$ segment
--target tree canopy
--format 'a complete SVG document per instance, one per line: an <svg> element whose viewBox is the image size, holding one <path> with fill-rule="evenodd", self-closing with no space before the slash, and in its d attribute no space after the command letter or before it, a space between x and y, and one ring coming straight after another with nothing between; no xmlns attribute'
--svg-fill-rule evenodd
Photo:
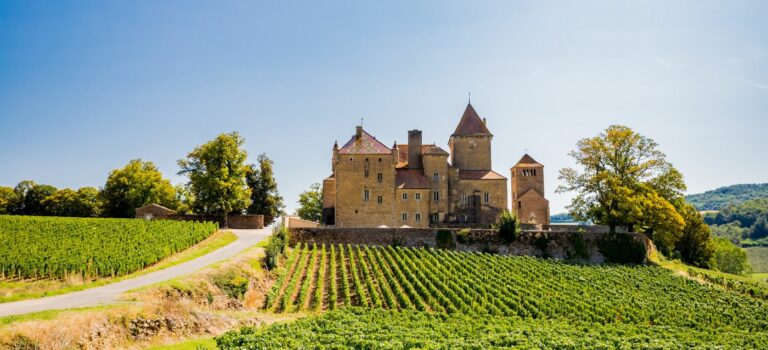
<svg viewBox="0 0 768 350"><path fill-rule="evenodd" d="M700 225L700 219L690 215L691 210L684 200L683 193L686 189L682 174L669 163L655 141L637 133L628 127L613 125L594 137L579 140L576 150L569 153L581 169L567 168L561 170L559 178L563 183L556 189L559 193L573 191L577 194L568 208L571 215L578 221L591 220L598 224L608 225L613 233L617 226L625 226L629 231L645 232L654 242L662 253L669 255L680 255L683 248L688 263L705 265L711 255L707 246L708 236ZM685 238L685 244L678 245Z"/></svg>
<svg viewBox="0 0 768 350"><path fill-rule="evenodd" d="M145 162L140 159L130 161L124 168L112 170L100 195L103 202L103 215L109 217L134 217L136 208L149 204L154 203L173 209L177 207L174 188L168 179L164 178L153 162Z"/></svg>
<svg viewBox="0 0 768 350"><path fill-rule="evenodd" d="M297 214L302 219L316 222L320 222L322 215L322 199L321 186L318 182L311 185L309 190L302 192L299 196Z"/></svg>
<svg viewBox="0 0 768 350"><path fill-rule="evenodd" d="M249 169L246 163L248 153L243 149L244 139L236 132L220 134L214 139L196 148L188 154L186 159L179 160L178 163L181 168L179 175L188 175L190 192L194 199L195 211L210 214L224 214L226 223L227 215L232 212L238 212L248 207L250 192L245 180Z"/></svg>
<svg viewBox="0 0 768 350"><path fill-rule="evenodd" d="M257 160L257 163L250 166L247 178L247 184L251 191L251 203L247 210L251 214L259 214L264 216L264 221L265 225L271 224L281 213L284 207L283 200L278 191L277 183L274 177L273 170L273 161L266 156L266 154L260 154Z"/></svg>

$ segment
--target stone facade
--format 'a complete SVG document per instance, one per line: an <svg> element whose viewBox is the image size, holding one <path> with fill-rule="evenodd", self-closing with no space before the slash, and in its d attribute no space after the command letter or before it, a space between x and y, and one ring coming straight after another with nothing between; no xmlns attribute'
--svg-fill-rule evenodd
<svg viewBox="0 0 768 350"><path fill-rule="evenodd" d="M550 225L549 201L545 199L544 193L544 166L536 161L526 153L517 164L511 168L512 209L518 216L521 222L525 224Z"/></svg>
<svg viewBox="0 0 768 350"><path fill-rule="evenodd" d="M332 174L323 181L323 224L327 226L346 227L424 227L458 224L479 227L489 227L496 219L501 211L508 209L507 198L507 179L491 169L491 144L493 136L472 106L468 105L449 141L450 153L435 144L423 144L421 130L409 130L407 144L395 144L391 147L386 146L359 126L349 141L341 147L334 143L332 161Z"/></svg>

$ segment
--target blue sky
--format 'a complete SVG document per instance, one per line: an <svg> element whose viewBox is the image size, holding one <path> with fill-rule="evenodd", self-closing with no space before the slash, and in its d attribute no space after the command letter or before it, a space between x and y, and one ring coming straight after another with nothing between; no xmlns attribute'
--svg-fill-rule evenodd
<svg viewBox="0 0 768 350"><path fill-rule="evenodd" d="M423 129L424 141L444 146L459 120L471 91L473 104L494 134L493 167L504 176L526 150L545 166L546 190L554 213L563 211L571 196L555 194L558 168L573 165L567 154L580 138L593 136L611 124L624 124L657 141L672 163L684 173L691 193L737 183L768 182L768 163L765 156L768 115L768 1L577 1L483 2L403 1L361 2L105 1L71 2L3 1L0 5L0 185L12 186L24 178L61 187L102 186L109 172L135 158L153 161L175 183L181 183L176 162L192 149L222 132L239 131L246 139L251 160L264 151L274 160L277 179L289 210L295 209L298 193L329 175L333 140L347 141L362 117L367 130L385 143L406 142L408 129Z"/></svg>

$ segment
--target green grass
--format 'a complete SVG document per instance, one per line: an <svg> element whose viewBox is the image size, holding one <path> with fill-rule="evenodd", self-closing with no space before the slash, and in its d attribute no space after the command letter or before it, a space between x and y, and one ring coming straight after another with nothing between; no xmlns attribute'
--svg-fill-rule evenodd
<svg viewBox="0 0 768 350"><path fill-rule="evenodd" d="M173 255L145 269L123 276L112 278L102 278L85 281L80 280L72 281L53 279L42 279L30 281L22 281L0 280L0 291L5 294L0 294L0 303L58 295L100 286L136 277L152 272L168 268L199 257L209 253L233 242L237 239L236 235L228 231L219 231L192 247Z"/></svg>
<svg viewBox="0 0 768 350"><path fill-rule="evenodd" d="M207 337L209 338L204 338L189 340L173 344L157 346L153 346L145 349L148 350L195 350L199 347L204 347L210 350L219 349L216 347L216 343L213 337Z"/></svg>

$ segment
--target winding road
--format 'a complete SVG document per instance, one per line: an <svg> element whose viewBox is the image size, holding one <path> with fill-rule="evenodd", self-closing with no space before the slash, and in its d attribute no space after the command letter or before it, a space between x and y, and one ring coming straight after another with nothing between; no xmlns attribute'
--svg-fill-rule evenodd
<svg viewBox="0 0 768 350"><path fill-rule="evenodd" d="M106 285L60 295L5 303L0 303L0 317L50 310L78 308L102 305L117 302L119 297L127 291L165 281L194 272L214 263L227 259L249 248L268 237L271 233L271 229L248 230L228 229L238 236L237 240L205 255L165 269Z"/></svg>

